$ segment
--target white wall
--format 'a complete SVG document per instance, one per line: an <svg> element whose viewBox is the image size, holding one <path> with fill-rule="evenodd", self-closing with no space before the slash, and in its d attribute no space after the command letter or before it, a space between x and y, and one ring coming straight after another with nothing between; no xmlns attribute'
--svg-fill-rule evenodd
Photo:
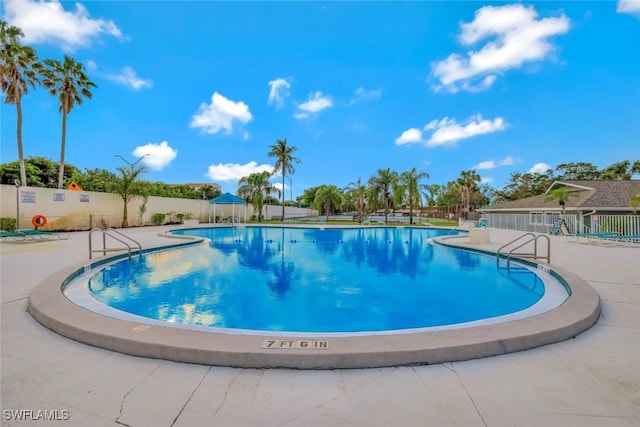
<svg viewBox="0 0 640 427"><path fill-rule="evenodd" d="M96 227L120 227L123 217L123 200L118 194L96 192L63 190L32 187L19 187L19 206L20 218L18 228L33 228L31 221L35 215L45 215L48 221L45 230L86 230ZM210 205L208 200L165 198L152 196L148 198L146 211L141 219L139 209L144 200L140 197L135 197L128 203L128 221L130 226L150 225L152 216L157 213L168 213L183 214L204 223L208 222ZM0 185L0 217L16 217L16 200L17 192L15 186L7 185ZM287 207L285 217L316 215L314 210ZM232 216L232 205L216 205L216 216ZM281 216L281 206L270 206L267 217ZM234 214L244 223L244 208L236 206ZM246 211L248 218L253 214L253 206L248 203ZM167 216L166 223L171 220Z"/></svg>

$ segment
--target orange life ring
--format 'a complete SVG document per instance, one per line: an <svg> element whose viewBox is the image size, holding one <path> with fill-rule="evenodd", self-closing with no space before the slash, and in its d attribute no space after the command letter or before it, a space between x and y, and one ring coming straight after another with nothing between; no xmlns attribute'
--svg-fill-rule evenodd
<svg viewBox="0 0 640 427"><path fill-rule="evenodd" d="M36 228L45 226L47 223L47 218L43 215L35 215L32 219L32 223Z"/></svg>

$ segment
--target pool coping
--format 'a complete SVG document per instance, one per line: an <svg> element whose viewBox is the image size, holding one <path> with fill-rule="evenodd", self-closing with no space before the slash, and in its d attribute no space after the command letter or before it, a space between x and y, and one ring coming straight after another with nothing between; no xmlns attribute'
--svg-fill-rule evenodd
<svg viewBox="0 0 640 427"><path fill-rule="evenodd" d="M115 257L106 257L90 262L79 263L61 270L42 280L29 297L28 312L42 325L59 334L73 340L101 348L136 356L207 365L252 368L341 369L445 363L492 356L525 350L566 340L588 329L598 320L600 313L600 298L596 291L575 273L552 265L543 264L563 279L570 289L570 297L559 307L536 316L495 324L467 328L379 335L335 336L322 337L317 335L301 336L227 334L151 325L103 316L71 302L63 294L61 286L70 276L88 265L107 262ZM201 243L205 239L161 233L165 237L182 239L186 242L159 247L177 247ZM436 238L440 244L467 250L475 250L464 246L450 243L447 238ZM496 254L492 251L478 250L478 252Z"/></svg>

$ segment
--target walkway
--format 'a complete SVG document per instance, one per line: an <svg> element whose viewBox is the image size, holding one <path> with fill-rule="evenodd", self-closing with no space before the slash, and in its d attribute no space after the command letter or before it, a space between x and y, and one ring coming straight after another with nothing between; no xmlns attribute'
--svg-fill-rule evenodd
<svg viewBox="0 0 640 427"><path fill-rule="evenodd" d="M1 243L1 379L2 425L49 425L44 421L20 422L8 418L19 414L6 411L32 410L21 414L33 418L53 414L70 420L55 425L84 426L389 426L635 426L640 424L640 249L627 247L599 247L566 242L563 237L552 237L552 264L577 273L595 288L602 297L602 316L595 326L572 340L517 353L483 359L435 365L391 368L315 371L244 369L203 366L132 357L77 343L46 330L25 311L29 294L42 279L61 268L87 259L87 232L77 232L68 240L18 244ZM145 247L165 243L157 234L163 227L125 230ZM492 243L478 247L493 249L519 234L515 232L491 229Z"/></svg>

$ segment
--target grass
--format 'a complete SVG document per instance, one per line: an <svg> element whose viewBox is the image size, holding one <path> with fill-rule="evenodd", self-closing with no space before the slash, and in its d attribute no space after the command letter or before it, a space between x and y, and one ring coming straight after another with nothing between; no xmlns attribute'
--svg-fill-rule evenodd
<svg viewBox="0 0 640 427"><path fill-rule="evenodd" d="M454 227L458 225L458 223L456 220L452 220L437 218L428 218L428 223L433 226L443 226ZM248 223L253 224L281 224L281 221L278 219L272 219L268 220L263 220L262 222L254 221L248 221ZM358 223L354 221L327 221L326 224L335 225L358 225ZM392 225L405 226L409 225L408 223L389 221L386 225ZM413 226L425 226L425 224L421 223L414 223ZM323 219L320 216L319 219ZM290 223L284 223L290 225Z"/></svg>

